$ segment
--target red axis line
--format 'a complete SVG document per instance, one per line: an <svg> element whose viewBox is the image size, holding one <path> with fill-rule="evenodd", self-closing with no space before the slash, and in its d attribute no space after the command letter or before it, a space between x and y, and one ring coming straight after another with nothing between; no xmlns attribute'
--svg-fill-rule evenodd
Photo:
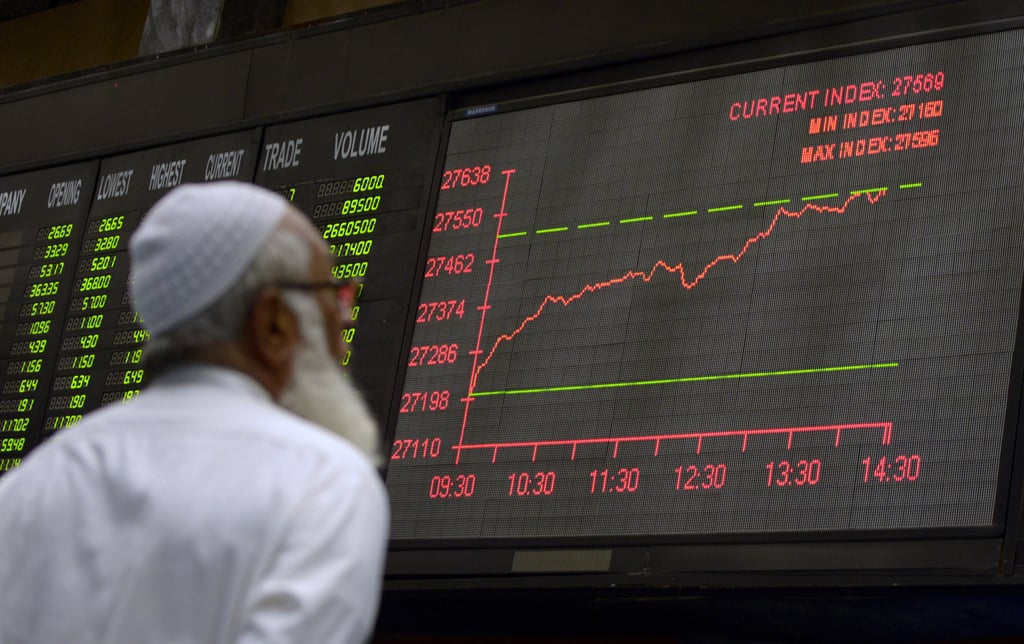
<svg viewBox="0 0 1024 644"><path fill-rule="evenodd" d="M525 318L516 329L509 333L500 335L492 346L485 359L478 365L475 356L471 382L471 393L475 385L479 374L488 364L502 343L511 341L524 330L527 325L540 317L549 303L559 303L566 307L586 295L608 287L639 278L649 283L659 268L671 273L678 273L681 286L688 290L692 289L704 279L711 269L721 262L730 261L736 265L755 243L770 236L782 216L799 219L808 211L823 213L844 214L850 204L862 195L866 195L869 202L874 205L887 191L879 190L872 194L868 192L860 192L850 195L842 205L837 207L808 203L798 211L793 212L780 207L768 227L746 241L742 248L734 254L720 255L710 262L693 279L688 281L682 263L671 266L661 259L647 272L632 270L620 277L584 286L580 291L570 296L552 295L545 296L535 313Z"/></svg>
<svg viewBox="0 0 1024 644"><path fill-rule="evenodd" d="M536 460L538 449L542 447L561 446L572 446L571 460L575 460L578 445L614 443L613 457L617 457L618 448L621 443L655 442L655 457L662 441L696 439L699 454L704 439L742 436L743 440L742 452L746 451L747 441L750 436L787 434L787 449L791 449L794 434L826 432L836 432L835 446L839 447L839 434L844 431L863 429L882 429L881 445L891 444L894 423L890 422L876 422L793 427L765 428L682 433L639 436L507 442L486 443L465 445L461 443L453 447L459 455L464 450L492 450L492 463L496 462L499 449L512 448L532 448L532 460Z"/></svg>
<svg viewBox="0 0 1024 644"><path fill-rule="evenodd" d="M503 221L507 214L505 210L511 175L515 173L515 169L509 169L502 172L505 177L505 182L500 210L493 216L498 220L491 257L487 262L490 268L483 303L478 309L481 313L478 335L475 349L471 353L473 357L473 366L467 395L463 400L465 404L463 417L458 444L452 448L456 449L456 459L454 463L458 464L461 454L461 449L468 420L469 407L473 400L472 395L475 385L478 359L481 354L480 348L485 320L487 312L490 308L489 298L495 266L498 262L497 253L499 240Z"/></svg>

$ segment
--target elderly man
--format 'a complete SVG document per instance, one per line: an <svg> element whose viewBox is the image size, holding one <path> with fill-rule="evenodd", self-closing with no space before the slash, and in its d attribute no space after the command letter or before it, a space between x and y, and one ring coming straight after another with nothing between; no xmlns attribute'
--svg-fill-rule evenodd
<svg viewBox="0 0 1024 644"><path fill-rule="evenodd" d="M99 410L34 451L21 466L0 481L0 516L4 521L0 567L0 642L163 642L358 642L369 638L377 613L389 521L386 493L372 461L379 458L377 429L363 402L338 369L346 291L331 279L331 255L306 218L278 195L247 184L228 182L178 187L154 205L131 241L132 297L152 337L143 351L151 384L132 402Z"/></svg>

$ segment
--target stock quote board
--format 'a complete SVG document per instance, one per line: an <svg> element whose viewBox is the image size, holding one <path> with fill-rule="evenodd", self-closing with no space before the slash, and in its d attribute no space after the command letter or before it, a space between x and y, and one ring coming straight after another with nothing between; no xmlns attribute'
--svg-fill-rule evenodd
<svg viewBox="0 0 1024 644"><path fill-rule="evenodd" d="M384 428L388 420L406 326L423 241L425 217L443 121L442 100L429 99L274 126L266 128L255 182L281 193L310 218L328 244L335 259L334 276L338 280L353 279L359 282L356 304L345 337L349 347L341 362Z"/></svg>
<svg viewBox="0 0 1024 644"><path fill-rule="evenodd" d="M0 473L20 464L22 456L56 430L46 422L50 378L58 364L60 332L67 304L73 288L74 268L84 233L84 221L90 205L98 163L86 163L8 177L0 179L0 343L3 353L2 395L0 399Z"/></svg>
<svg viewBox="0 0 1024 644"><path fill-rule="evenodd" d="M1011 375L1024 267L1024 161L1020 143L1024 127L1024 34L1015 30L518 109L484 106L453 114L387 471L395 546L500 538L685 537L818 534L988 527L996 525L1002 456L1016 430Z"/></svg>
<svg viewBox="0 0 1024 644"><path fill-rule="evenodd" d="M66 316L62 321L56 365L47 400L45 426L48 432L75 424L85 413L100 406L128 401L140 391L144 378L141 349L148 335L134 310L127 292L129 272L128 241L147 211L163 195L180 184L222 180L251 181L256 163L259 129L147 150L101 161L96 187L84 226L80 252L72 255L67 268L73 279Z"/></svg>

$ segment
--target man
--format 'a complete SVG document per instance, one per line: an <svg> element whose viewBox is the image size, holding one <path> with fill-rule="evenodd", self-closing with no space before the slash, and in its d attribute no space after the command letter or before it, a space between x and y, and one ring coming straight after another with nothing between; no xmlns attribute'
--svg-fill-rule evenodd
<svg viewBox="0 0 1024 644"><path fill-rule="evenodd" d="M21 466L0 480L0 515L3 521L0 563L0 643L359 642L371 634L378 606L389 519L386 493L371 460L379 459L377 429L363 402L338 370L346 292L332 281L329 251L307 219L277 194L246 184L228 182L178 187L152 208L131 241L132 298L152 337L143 351L151 384L131 402L98 410L31 453Z"/></svg>

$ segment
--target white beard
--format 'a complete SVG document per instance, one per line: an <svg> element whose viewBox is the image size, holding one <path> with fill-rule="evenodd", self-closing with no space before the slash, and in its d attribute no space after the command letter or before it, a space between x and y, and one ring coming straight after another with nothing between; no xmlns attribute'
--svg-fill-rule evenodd
<svg viewBox="0 0 1024 644"><path fill-rule="evenodd" d="M292 375L277 401L284 408L336 434L359 448L375 466L379 467L383 461L377 424L363 398L351 383L330 353L325 333L321 312L316 302L309 294L290 292L284 294L288 305L299 320L302 339L293 367Z"/></svg>

